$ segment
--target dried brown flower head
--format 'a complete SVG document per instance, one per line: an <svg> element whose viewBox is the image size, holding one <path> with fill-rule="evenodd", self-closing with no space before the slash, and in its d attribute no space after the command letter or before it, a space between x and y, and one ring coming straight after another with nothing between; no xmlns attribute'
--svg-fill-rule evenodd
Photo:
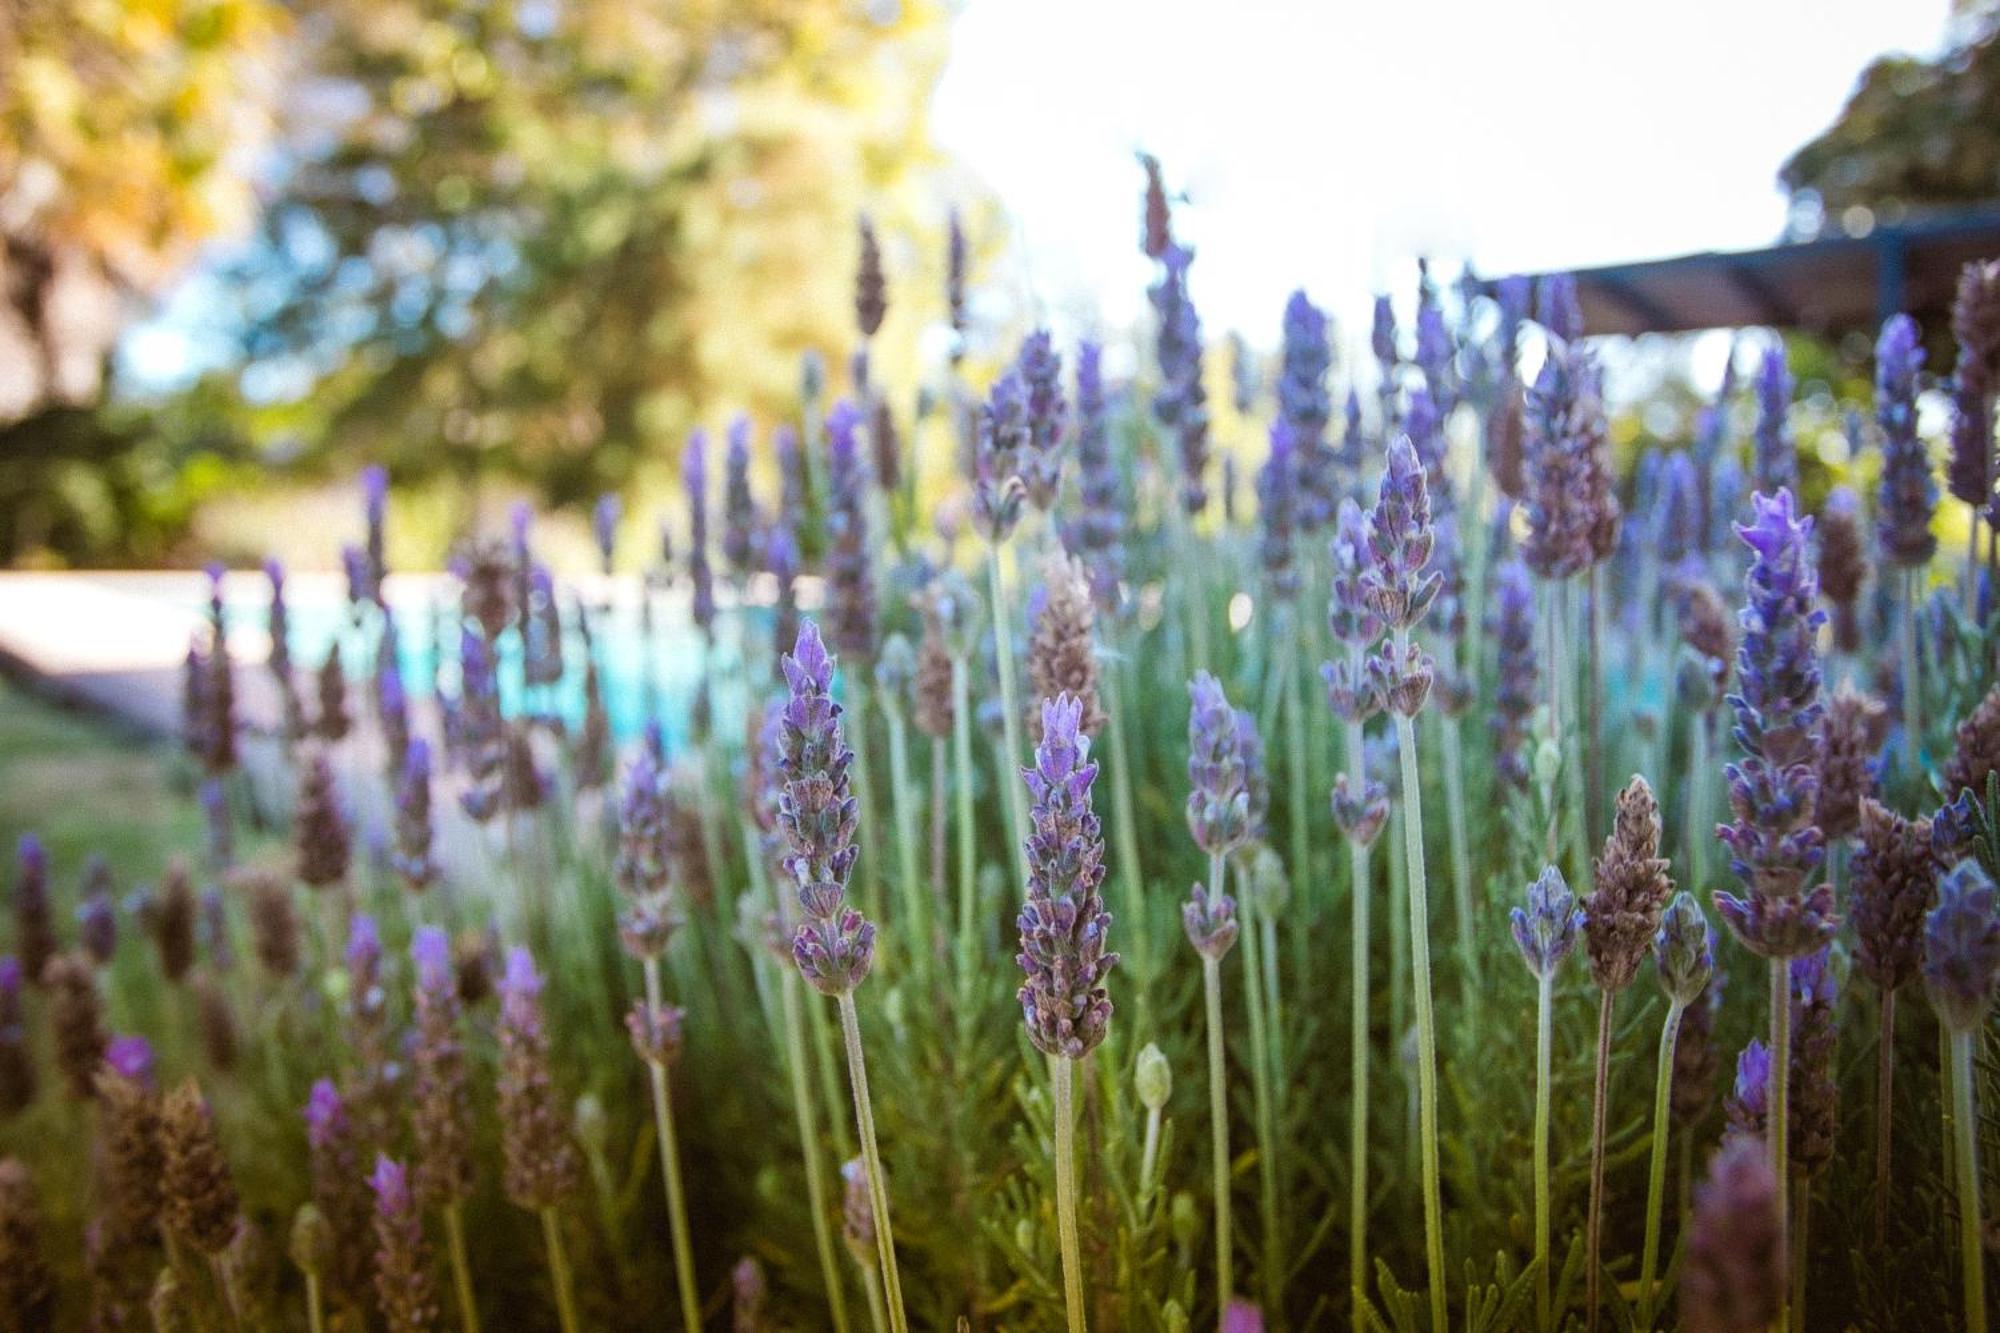
<svg viewBox="0 0 2000 1333"><path fill-rule="evenodd" d="M214 1125L209 1105L191 1078L167 1094L162 1111L163 1162L162 1179L167 1227L175 1237L207 1256L219 1255L233 1240L239 1209L238 1195Z"/></svg>
<svg viewBox="0 0 2000 1333"><path fill-rule="evenodd" d="M1028 647L1028 669L1032 700L1052 699L1066 693L1082 702L1081 732L1095 738L1107 721L1098 697L1098 676L1093 637L1094 605L1082 564L1071 557L1059 553L1048 556L1042 563L1043 597ZM1041 730L1040 707L1029 708L1030 733L1038 744Z"/></svg>
<svg viewBox="0 0 2000 1333"><path fill-rule="evenodd" d="M1666 860L1659 856L1662 827L1657 801L1644 776L1635 775L1617 798L1614 825L1594 869L1594 890L1585 900L1585 938L1593 980L1604 991L1615 993L1630 984L1647 954L1673 889Z"/></svg>

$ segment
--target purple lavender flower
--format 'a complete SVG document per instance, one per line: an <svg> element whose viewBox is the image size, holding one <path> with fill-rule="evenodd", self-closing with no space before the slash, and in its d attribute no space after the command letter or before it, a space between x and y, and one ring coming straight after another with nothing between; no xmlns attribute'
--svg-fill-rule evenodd
<svg viewBox="0 0 2000 1333"><path fill-rule="evenodd" d="M365 546L367 577L366 585L370 597L380 604L387 572L385 528L388 479L386 470L377 464L363 469L362 480L364 500Z"/></svg>
<svg viewBox="0 0 2000 1333"><path fill-rule="evenodd" d="M326 1221L331 1253L324 1273L334 1291L347 1299L359 1299L368 1279L369 1260L367 1239L370 1222L370 1202L361 1170L362 1139L333 1080L322 1078L313 1083L304 1111L307 1134L311 1201Z"/></svg>
<svg viewBox="0 0 2000 1333"><path fill-rule="evenodd" d="M1671 1000L1683 1006L1691 1005L1708 985L1714 970L1712 930L1694 899L1687 891L1681 891L1666 907L1653 942L1653 951L1661 986Z"/></svg>
<svg viewBox="0 0 2000 1333"><path fill-rule="evenodd" d="M1829 964L1830 945L1790 960L1789 981L1792 1032L1787 1105L1789 1160L1793 1168L1810 1176L1825 1166L1833 1156L1838 1125L1838 1086L1832 1069L1837 1037L1835 1018L1838 1001L1837 983Z"/></svg>
<svg viewBox="0 0 2000 1333"><path fill-rule="evenodd" d="M689 436L681 459L681 478L690 517L690 532L687 556L687 570L691 586L693 620L705 635L712 634L716 609L712 571L708 553L707 438L705 431L696 430Z"/></svg>
<svg viewBox="0 0 2000 1333"><path fill-rule="evenodd" d="M1080 732L1082 701L1066 693L1042 703L1042 738L1035 750L1035 764L1021 773L1033 799L1032 826L1026 845L1029 868L1025 902L1019 917L1021 951L1017 959L1028 978L1018 993L1031 1041L1045 1054L1079 1060L1103 1040L1113 1010L1103 982L1119 957L1105 948L1111 916L1104 908L1101 891L1104 847L1100 823L1091 808L1090 789L1099 767L1089 760L1090 737Z"/></svg>
<svg viewBox="0 0 2000 1333"><path fill-rule="evenodd" d="M556 1101L540 995L543 982L527 949L515 948L509 952L500 988L500 1071L497 1082L505 1168L504 1183L508 1197L520 1207L537 1212L557 1205L574 1189L577 1163L564 1118Z"/></svg>
<svg viewBox="0 0 2000 1333"><path fill-rule="evenodd" d="M948 219L947 265L947 307L950 325L955 335L951 359L955 366L963 357L966 333L969 326L967 314L967 287L969 272L969 247L959 211L953 207Z"/></svg>
<svg viewBox="0 0 2000 1333"><path fill-rule="evenodd" d="M1271 424L1269 454L1257 475L1259 534L1258 551L1266 586L1274 600L1290 603L1299 593L1300 579L1295 556L1295 531L1297 502L1299 498L1299 459L1291 426L1281 419Z"/></svg>
<svg viewBox="0 0 2000 1333"><path fill-rule="evenodd" d="M1298 484L1298 517L1301 528L1309 534L1318 533L1332 523L1340 496L1336 455L1326 439L1332 405L1326 381L1332 358L1325 313L1313 305L1302 289L1289 297L1283 316L1280 368L1277 387L1280 421L1287 429L1293 446Z"/></svg>
<svg viewBox="0 0 2000 1333"><path fill-rule="evenodd" d="M559 606L552 574L546 566L536 563L529 570L527 581L527 601L523 620L524 638L522 661L524 683L532 687L548 688L560 683L564 672L563 638Z"/></svg>
<svg viewBox="0 0 2000 1333"><path fill-rule="evenodd" d="M1573 952L1586 916L1558 868L1550 864L1527 888L1527 906L1510 909L1511 929L1515 943L1531 973L1541 980L1552 979L1565 959Z"/></svg>
<svg viewBox="0 0 2000 1333"><path fill-rule="evenodd" d="M476 822L484 824L498 810L506 751L506 740L492 646L482 633L467 624L460 633L460 692L453 718L453 739L471 782L459 798L466 814Z"/></svg>
<svg viewBox="0 0 2000 1333"><path fill-rule="evenodd" d="M1752 1039L1739 1054L1732 1092L1725 1102L1728 1129L1734 1134L1761 1140L1767 1130L1769 1091L1772 1063L1770 1049L1760 1040Z"/></svg>
<svg viewBox="0 0 2000 1333"><path fill-rule="evenodd" d="M1061 485L1066 406L1063 398L1061 381L1062 363L1047 330L1037 330L1024 339L1017 361L1017 370L1026 389L1027 449L1021 460L1021 473L1030 502L1046 514L1054 505Z"/></svg>
<svg viewBox="0 0 2000 1333"><path fill-rule="evenodd" d="M384 751L390 756L391 774L410 744L410 728L408 699L401 672L394 660L393 623L384 612L384 626L387 637L381 662L373 677L377 718L382 734Z"/></svg>
<svg viewBox="0 0 2000 1333"><path fill-rule="evenodd" d="M1705 549L1716 552L1725 548L1728 533L1743 516L1744 500L1747 488L1747 477L1741 465L1733 455L1724 455L1714 463L1709 479L1709 500Z"/></svg>
<svg viewBox="0 0 2000 1333"><path fill-rule="evenodd" d="M866 509L866 474L856 434L862 422L858 409L844 401L835 405L828 417L830 506L828 515L827 612L836 649L861 663L871 661L878 646L879 618Z"/></svg>
<svg viewBox="0 0 2000 1333"><path fill-rule="evenodd" d="M1793 388L1782 344L1767 349L1761 361L1755 383L1758 413L1754 437L1754 478L1757 491L1765 495L1798 488L1798 468L1797 451L1787 423Z"/></svg>
<svg viewBox="0 0 2000 1333"><path fill-rule="evenodd" d="M1537 284L1535 295L1535 318L1552 336L1566 344L1573 344L1584 335L1584 325L1577 285L1572 275L1559 273L1542 277Z"/></svg>
<svg viewBox="0 0 2000 1333"><path fill-rule="evenodd" d="M1990 1011L2000 979L2000 914L1996 914L1996 886L1976 859L1960 862L1938 880L1938 903L1925 918L1922 972L1927 993L1943 1024L1956 1033L1977 1031Z"/></svg>
<svg viewBox="0 0 2000 1333"><path fill-rule="evenodd" d="M48 858L40 837L31 833L21 835L17 843L16 872L12 903L16 952L31 981L39 982L42 970L57 951L48 887Z"/></svg>
<svg viewBox="0 0 2000 1333"><path fill-rule="evenodd" d="M1018 522L1027 489L1022 473L1032 433L1028 418L1027 395L1017 369L1002 373L990 387L988 402L979 409L976 425L974 497L974 524L982 536L996 544L1006 541Z"/></svg>
<svg viewBox="0 0 2000 1333"><path fill-rule="evenodd" d="M34 1102L38 1086L37 1066L27 1040L22 992L23 981L21 963L13 955L0 955L0 1119L15 1116Z"/></svg>
<svg viewBox="0 0 2000 1333"><path fill-rule="evenodd" d="M722 550L723 557L739 581L747 579L755 568L755 531L758 523L757 508L750 486L750 422L746 416L738 415L730 424L727 432Z"/></svg>
<svg viewBox="0 0 2000 1333"><path fill-rule="evenodd" d="M1181 472L1180 498L1188 516L1198 515L1208 506L1207 471L1210 457L1208 412L1202 372L1202 334L1200 320L1188 291L1187 276L1194 254L1182 245L1169 243L1160 257L1161 276L1149 293L1158 325L1156 352L1161 382L1154 401L1155 415L1176 446Z"/></svg>
<svg viewBox="0 0 2000 1333"><path fill-rule="evenodd" d="M1615 547L1620 515L1606 453L1606 427L1596 363L1588 349L1565 341L1552 345L1526 401L1526 474L1529 532L1522 551L1531 569L1543 579L1567 579L1609 555Z"/></svg>
<svg viewBox="0 0 2000 1333"><path fill-rule="evenodd" d="M1831 886L1821 883L1808 890L1804 882L1822 858L1822 836L1814 821L1817 786L1815 735L1822 711L1816 634L1826 615L1817 608L1817 578L1809 552L1812 518L1796 518L1791 492L1782 490L1775 497L1755 496L1756 521L1737 530L1754 555L1746 579L1747 604L1738 617L1745 633L1739 651L1739 692L1727 698L1737 718L1733 734L1747 757L1726 769L1734 823L1718 827L1718 836L1731 848L1731 868L1749 891L1748 899L1717 892L1715 906L1745 946L1761 956L1781 958L1812 952L1831 935L1836 923Z"/></svg>
<svg viewBox="0 0 2000 1333"><path fill-rule="evenodd" d="M1234 899L1226 893L1218 892L1212 896L1205 886L1198 882L1192 885L1189 899L1183 906L1183 925L1189 941L1204 959L1219 962L1230 950L1238 937L1239 925L1236 919Z"/></svg>
<svg viewBox="0 0 2000 1333"><path fill-rule="evenodd" d="M1661 468L1655 550L1662 564L1669 569L1679 565L1702 546L1705 523L1699 474L1693 460L1686 452L1677 450L1667 455ZM1636 508L1640 514L1648 511L1643 504Z"/></svg>
<svg viewBox="0 0 2000 1333"><path fill-rule="evenodd" d="M615 492L605 492L599 496L594 506L592 518L593 534L600 558L601 572L608 578L613 569L617 534L623 512L621 500Z"/></svg>
<svg viewBox="0 0 2000 1333"><path fill-rule="evenodd" d="M1076 449L1078 465L1078 503L1073 516L1063 525L1063 545L1082 561L1099 612L1114 616L1121 608L1121 584L1124 574L1124 505L1122 480L1111 439L1099 344L1087 340L1079 343L1076 362Z"/></svg>
<svg viewBox="0 0 2000 1333"><path fill-rule="evenodd" d="M1456 350L1441 308L1433 299L1420 302L1416 318L1414 360L1425 381L1426 391L1441 418L1449 415L1456 401L1457 381L1455 362Z"/></svg>
<svg viewBox="0 0 2000 1333"><path fill-rule="evenodd" d="M811 509L810 480L797 433L790 425L780 425L774 432L773 443L780 479L779 518L797 537L806 531Z"/></svg>
<svg viewBox="0 0 2000 1333"><path fill-rule="evenodd" d="M1370 347L1380 371L1385 401L1392 395L1396 369L1400 359L1398 347L1398 330L1392 301L1386 293L1379 293L1374 298L1371 315Z"/></svg>
<svg viewBox="0 0 2000 1333"><path fill-rule="evenodd" d="M1435 541L1429 497L1422 464L1408 438L1392 443L1367 537L1371 560L1362 576L1362 591L1368 605L1391 633L1411 629L1422 621L1440 585L1440 575L1426 571Z"/></svg>
<svg viewBox="0 0 2000 1333"><path fill-rule="evenodd" d="M1335 532L1330 548L1332 571L1330 576L1329 627L1334 638L1350 646L1369 647L1379 640L1386 629L1382 618L1371 604L1369 591L1376 578L1373 535L1370 517L1349 497L1339 505Z"/></svg>
<svg viewBox="0 0 2000 1333"><path fill-rule="evenodd" d="M437 1326L440 1314L431 1276L431 1254L420 1213L411 1193L405 1167L380 1153L368 1182L375 1196L373 1224L376 1242L374 1279L378 1304L390 1333L423 1333Z"/></svg>
<svg viewBox="0 0 2000 1333"><path fill-rule="evenodd" d="M1924 357L1917 324L1907 315L1897 315L1885 324L1878 342L1876 379L1877 419L1882 432L1882 469L1877 502L1876 534L1884 562L1907 569L1926 565L1936 552L1937 540L1930 527L1938 499L1938 490L1927 449L1917 433L1916 400Z"/></svg>
<svg viewBox="0 0 2000 1333"><path fill-rule="evenodd" d="M1760 1141L1728 1138L1711 1162L1706 1180L1696 1187L1686 1255L1679 1286L1679 1310L1683 1327L1693 1333L1743 1333L1767 1327L1778 1315L1787 1270L1783 1222L1778 1218L1776 1182L1769 1153Z"/></svg>
<svg viewBox="0 0 2000 1333"><path fill-rule="evenodd" d="M112 1037L106 1044L103 1060L115 1074L140 1087L150 1089L155 1086L156 1056L151 1043L142 1036L126 1034Z"/></svg>
<svg viewBox="0 0 2000 1333"><path fill-rule="evenodd" d="M854 840L858 809L849 792L848 770L853 758L840 733L841 707L832 700L833 661L826 651L816 625L805 619L793 653L781 662L790 691L783 716L781 770L785 782L778 818L792 853L785 863L794 879L805 918L793 939L794 958L807 980L827 995L851 992L867 974L872 961L874 927L844 900L857 849Z"/></svg>
<svg viewBox="0 0 2000 1333"><path fill-rule="evenodd" d="M1187 822L1196 844L1212 857L1226 855L1241 845L1249 832L1248 776L1234 712L1215 677L1203 671L1190 682L1191 707L1188 727L1190 793L1186 805Z"/></svg>
<svg viewBox="0 0 2000 1333"><path fill-rule="evenodd" d="M640 959L661 957L683 920L670 895L674 856L673 807L666 780L655 757L643 748L626 775L618 810L619 839L612 872L625 904L619 919L621 940L630 956Z"/></svg>
<svg viewBox="0 0 2000 1333"><path fill-rule="evenodd" d="M430 746L422 737L410 740L404 754L395 796L394 843L391 852L391 863L410 890L421 892L437 881L439 871L434 856Z"/></svg>
<svg viewBox="0 0 2000 1333"><path fill-rule="evenodd" d="M1330 796L1331 814L1343 836L1365 848L1372 845L1386 823L1389 812L1388 788L1382 783L1365 777L1357 783L1343 771L1335 776Z"/></svg>
<svg viewBox="0 0 2000 1333"><path fill-rule="evenodd" d="M1516 558L1511 558L1498 569L1495 579L1496 596L1493 629L1496 646L1496 683L1491 730L1494 742L1496 768L1505 780L1519 789L1526 786L1530 773L1526 750L1534 711L1539 698L1533 590L1526 567Z"/></svg>
<svg viewBox="0 0 2000 1333"><path fill-rule="evenodd" d="M84 878L84 894L76 912L79 942L85 953L99 966L107 965L115 954L118 931L114 896L109 880L109 867L100 856L93 856Z"/></svg>
<svg viewBox="0 0 2000 1333"><path fill-rule="evenodd" d="M415 978L412 1060L411 1121L415 1146L416 1185L419 1197L432 1207L460 1202L471 1195L473 1184L473 1124L467 1061L459 1032L460 1002L449 936L437 926L421 926L414 932L410 946Z"/></svg>

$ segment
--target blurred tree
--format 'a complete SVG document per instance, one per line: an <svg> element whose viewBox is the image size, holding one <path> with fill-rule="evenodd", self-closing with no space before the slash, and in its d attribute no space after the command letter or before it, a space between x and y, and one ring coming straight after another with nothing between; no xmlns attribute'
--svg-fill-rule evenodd
<svg viewBox="0 0 2000 1333"><path fill-rule="evenodd" d="M101 395L109 350L137 303L176 275L204 242L248 227L254 205L246 168L270 132L278 42L288 23L277 0L7 0L0 4L0 426L45 408L94 406Z"/></svg>
<svg viewBox="0 0 2000 1333"><path fill-rule="evenodd" d="M295 155L243 288L253 305L247 356L273 383L320 398L325 425L305 446L323 458L385 458L401 479L510 473L562 504L624 481L693 426L741 406L772 420L795 402L801 351L816 346L836 365L853 340L852 276L857 215L872 212L890 249L891 311L875 359L908 368L923 327L942 322L943 163L928 139L926 107L945 53L946 14L937 0L318 0L300 21L314 78L289 98L286 140Z"/></svg>
<svg viewBox="0 0 2000 1333"><path fill-rule="evenodd" d="M1880 57L1867 68L1838 119L1821 135L1797 151L1780 170L1780 181L1798 202L1816 200L1820 208L1794 211L1815 226L1815 213L1837 224L1849 208L1865 208L1872 219L1893 220L1906 210L2000 199L2000 16L1991 0L1975 3L1960 0L1954 7L1947 52L1934 62L1899 54Z"/></svg>

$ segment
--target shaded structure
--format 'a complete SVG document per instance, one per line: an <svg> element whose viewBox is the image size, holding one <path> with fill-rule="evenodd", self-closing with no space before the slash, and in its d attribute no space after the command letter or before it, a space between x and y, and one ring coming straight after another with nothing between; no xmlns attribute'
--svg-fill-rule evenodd
<svg viewBox="0 0 2000 1333"><path fill-rule="evenodd" d="M1893 225L1879 225L1864 236L1836 235L1743 252L1709 252L1574 271L1586 332L1593 335L1692 331L1724 327L1767 326L1833 336L1859 329L1872 334L1892 314L1907 310L1926 328L1945 327L1959 270L1969 260L2000 256L2000 204L1930 213Z"/></svg>

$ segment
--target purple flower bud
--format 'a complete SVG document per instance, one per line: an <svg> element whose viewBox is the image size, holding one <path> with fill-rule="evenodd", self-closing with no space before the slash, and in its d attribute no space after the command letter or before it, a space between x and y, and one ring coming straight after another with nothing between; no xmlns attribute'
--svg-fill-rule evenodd
<svg viewBox="0 0 2000 1333"><path fill-rule="evenodd" d="M1573 276L1559 273L1545 276L1539 280L1535 295L1535 318L1551 335L1565 343L1574 343L1584 335L1584 325L1577 285Z"/></svg>
<svg viewBox="0 0 2000 1333"><path fill-rule="evenodd" d="M1668 455L1662 467L1655 549L1660 562L1667 567L1677 566L1702 546L1705 524L1699 474L1693 461L1685 451L1677 450ZM1644 513L1647 506L1641 505L1636 512Z"/></svg>
<svg viewBox="0 0 2000 1333"><path fill-rule="evenodd" d="M1497 571L1494 622L1497 679L1491 728L1498 772L1514 787L1525 788L1530 775L1526 750L1534 711L1540 699L1533 592L1526 566L1512 557Z"/></svg>
<svg viewBox="0 0 2000 1333"><path fill-rule="evenodd" d="M1768 1149L1759 1141L1741 1137L1727 1139L1710 1164L1707 1178L1696 1187L1685 1261L1679 1286L1679 1310L1682 1326L1694 1333L1741 1333L1766 1328L1778 1315L1787 1271L1783 1221L1778 1217L1776 1183Z"/></svg>
<svg viewBox="0 0 2000 1333"><path fill-rule="evenodd" d="M1062 364L1047 330L1036 330L1023 341L1016 367L1026 390L1027 450L1021 461L1021 471L1029 500L1046 514L1055 504L1061 483L1066 406L1063 397L1061 380Z"/></svg>
<svg viewBox="0 0 2000 1333"><path fill-rule="evenodd" d="M1269 455L1257 474L1259 533L1258 551L1265 583L1273 599L1289 602L1299 591L1300 577L1296 562L1295 533L1297 502L1299 495L1299 459L1290 427L1281 419L1271 426Z"/></svg>
<svg viewBox="0 0 2000 1333"><path fill-rule="evenodd" d="M721 553L738 580L745 579L754 571L755 531L758 521L757 509L750 485L750 446L751 426L748 417L738 415L728 427L725 461L724 524Z"/></svg>
<svg viewBox="0 0 2000 1333"><path fill-rule="evenodd" d="M1026 392L1017 368L1003 373L990 387L988 402L979 409L976 425L974 499L974 524L982 536L996 544L1007 540L1017 524L1027 489L1022 473L1031 439Z"/></svg>
<svg viewBox="0 0 2000 1333"><path fill-rule="evenodd" d="M669 1005L653 1005L642 999L634 1002L626 1017L627 1032L634 1051L643 1062L665 1068L673 1064L681 1049L684 1014L680 1008Z"/></svg>
<svg viewBox="0 0 2000 1333"><path fill-rule="evenodd" d="M439 872L433 853L434 836L431 796L431 761L429 743L421 738L413 738L405 751L396 789L394 844L391 853L391 863L410 889L420 892L436 881Z"/></svg>
<svg viewBox="0 0 2000 1333"><path fill-rule="evenodd" d="M1684 1006L1692 1004L1709 984L1714 966L1711 928L1691 895L1683 890L1674 897L1663 914L1660 928L1654 939L1653 950L1662 989L1674 1002Z"/></svg>
<svg viewBox="0 0 2000 1333"><path fill-rule="evenodd" d="M540 997L543 983L531 955L524 947L510 950L500 988L500 1071L497 1084L505 1166L504 1179L507 1194L517 1205L535 1212L556 1205L575 1187L576 1160L564 1117L557 1106Z"/></svg>
<svg viewBox="0 0 2000 1333"><path fill-rule="evenodd" d="M828 517L827 615L836 649L861 663L871 660L878 645L879 619L867 516L866 475L857 436L861 423L860 411L845 401L836 404L827 418L830 501Z"/></svg>
<svg viewBox="0 0 2000 1333"><path fill-rule="evenodd" d="M1083 561L1096 606L1106 616L1121 610L1120 585L1124 575L1124 512L1123 481L1111 439L1106 394L1101 373L1101 348L1087 339L1078 346L1076 366L1078 502L1074 515L1063 527L1064 547Z"/></svg>
<svg viewBox="0 0 2000 1333"><path fill-rule="evenodd" d="M1154 400L1154 414L1177 448L1181 477L1180 495L1184 511L1191 516L1200 514L1208 504L1207 471L1210 457L1209 420L1202 369L1202 331L1199 317L1188 292L1187 276L1193 257L1192 251L1171 242L1160 256L1161 275L1149 292L1158 328L1156 351L1161 383Z"/></svg>
<svg viewBox="0 0 2000 1333"><path fill-rule="evenodd" d="M1196 883L1192 886L1189 900L1183 905L1183 924L1190 943L1206 959L1219 962L1229 951L1237 939L1239 927L1235 917L1235 902L1227 893L1217 893L1213 898L1202 884Z"/></svg>
<svg viewBox="0 0 2000 1333"><path fill-rule="evenodd" d="M704 633L712 632L716 608L712 569L709 562L707 470L707 437L705 432L696 429L689 437L682 454L681 478L690 517L687 569L691 586L692 616Z"/></svg>
<svg viewBox="0 0 2000 1333"><path fill-rule="evenodd" d="M1977 1031L1991 1009L2000 975L2000 915L1996 915L1996 892L1994 883L1976 859L1960 861L1939 879L1937 906L1925 917L1923 975L1926 990L1943 1024L1954 1032Z"/></svg>
<svg viewBox="0 0 2000 1333"><path fill-rule="evenodd" d="M1430 504L1422 465L1407 437L1391 445L1368 535L1371 562L1363 573L1363 593L1368 605L1391 631L1410 629L1421 622L1439 588L1440 578L1435 572L1425 573L1434 543Z"/></svg>
<svg viewBox="0 0 2000 1333"><path fill-rule="evenodd" d="M781 662L790 689L782 719L780 768L785 784L779 807L779 823L791 851L785 865L793 877L805 917L794 939L794 954L806 979L827 994L849 992L863 979L872 961L873 926L845 904L845 891L855 858L856 803L850 794L848 771L852 758L840 730L841 707L832 700L833 662L813 621L803 621L793 653Z"/></svg>
<svg viewBox="0 0 2000 1333"><path fill-rule="evenodd" d="M1248 777L1234 712L1215 677L1202 671L1190 683L1191 706L1188 731L1190 792L1186 805L1187 821L1196 844L1209 855L1225 855L1239 846L1248 835L1249 811Z"/></svg>
<svg viewBox="0 0 2000 1333"><path fill-rule="evenodd" d="M1758 414L1754 438L1754 477L1757 490L1767 496L1782 489L1796 491L1798 484L1797 451L1787 423L1793 387L1783 346L1779 345L1767 349L1761 361L1755 384Z"/></svg>
<svg viewBox="0 0 2000 1333"><path fill-rule="evenodd" d="M1372 310L1370 344L1373 355L1378 364L1385 387L1384 396L1388 397L1399 358L1397 325L1391 298L1386 294L1377 294L1374 298Z"/></svg>
<svg viewBox="0 0 2000 1333"><path fill-rule="evenodd" d="M1885 324L1877 345L1876 397L1878 423L1882 433L1882 467L1877 500L1876 534L1884 562L1903 568L1918 568L1928 563L1937 550L1937 540L1930 528L1939 495L1928 452L1917 431L1916 399L1925 355L1916 323L1907 315L1897 315Z"/></svg>
<svg viewBox="0 0 2000 1333"><path fill-rule="evenodd" d="M1389 815L1388 791L1382 783L1367 778L1356 785L1345 772L1336 775L1331 793L1331 809L1337 826L1345 837L1365 848L1371 845L1379 835Z"/></svg>
<svg viewBox="0 0 2000 1333"><path fill-rule="evenodd" d="M1772 1063L1769 1048L1760 1040L1752 1039L1739 1054L1733 1088L1725 1106L1730 1130L1748 1137L1761 1139L1767 1129L1769 1088Z"/></svg>
<svg viewBox="0 0 2000 1333"><path fill-rule="evenodd" d="M1350 498L1341 500L1337 514L1335 534L1330 545L1332 568L1330 579L1329 626L1334 638L1351 646L1370 647L1383 633L1383 622L1370 603L1368 589L1373 580L1374 554L1369 516Z"/></svg>
<svg viewBox="0 0 2000 1333"><path fill-rule="evenodd" d="M1317 533L1333 521L1340 494L1337 457L1325 438L1333 408L1326 381L1332 360L1326 315L1301 290L1293 292L1285 307L1282 329L1281 362L1278 383L1279 420L1288 430L1296 455L1299 495L1297 500L1300 526L1308 533Z"/></svg>
<svg viewBox="0 0 2000 1333"><path fill-rule="evenodd" d="M133 1035L112 1036L105 1048L104 1061L118 1076L138 1086L150 1089L155 1086L156 1057L152 1045L144 1037Z"/></svg>
<svg viewBox="0 0 2000 1333"><path fill-rule="evenodd" d="M1527 906L1512 908L1510 915L1513 938L1531 973L1541 980L1552 979L1564 960L1574 950L1586 916L1558 868L1552 865L1546 867L1527 889Z"/></svg>

